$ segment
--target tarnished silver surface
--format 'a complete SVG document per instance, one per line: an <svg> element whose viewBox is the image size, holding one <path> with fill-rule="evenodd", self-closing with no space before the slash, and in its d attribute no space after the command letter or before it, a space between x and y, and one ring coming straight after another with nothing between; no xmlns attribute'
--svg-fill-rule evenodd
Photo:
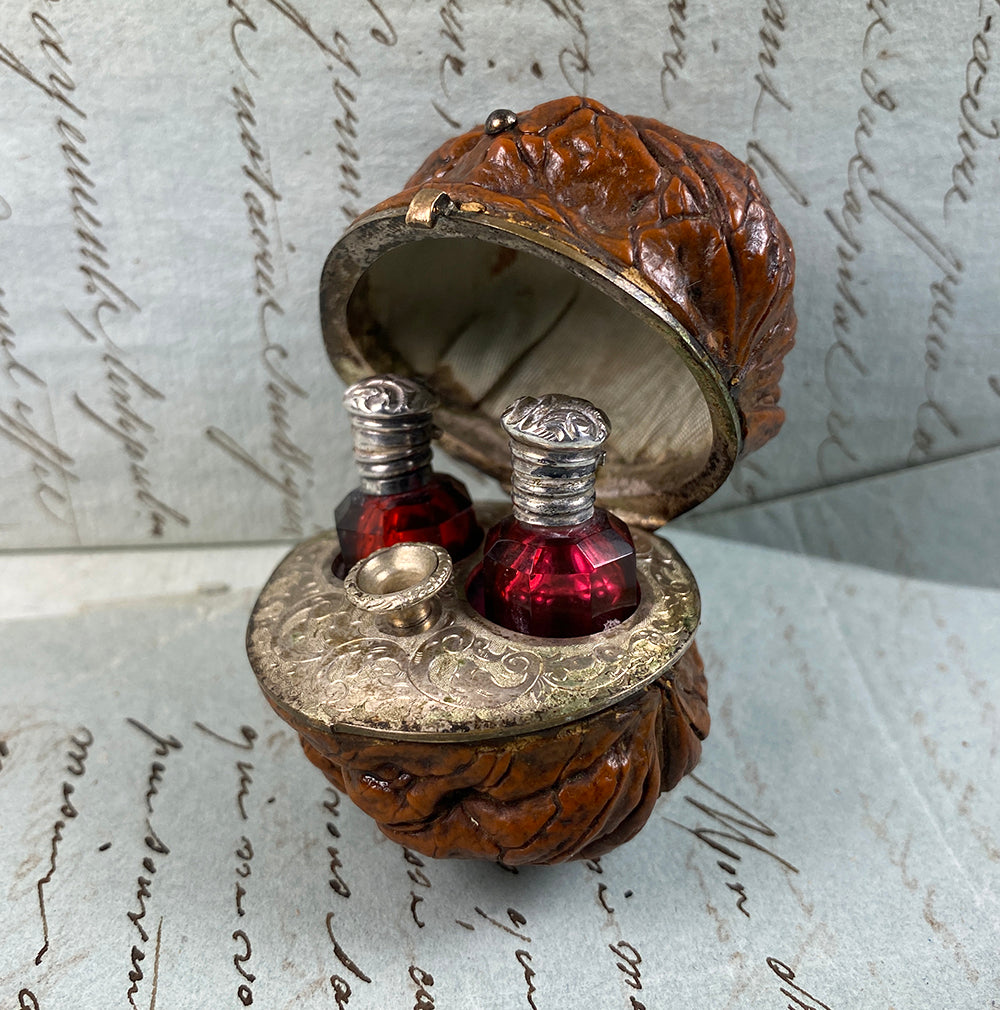
<svg viewBox="0 0 1000 1010"><path fill-rule="evenodd" d="M441 592L442 613L428 630L400 639L378 629L378 616L352 607L330 567L340 548L334 531L322 533L295 547L273 573L254 607L247 635L248 655L263 692L279 707L294 712L318 728L396 738L447 739L463 733L469 739L511 735L567 723L615 704L651 683L680 658L691 642L700 617L700 600L693 574L668 542L634 528L642 602L634 615L614 629L580 639L538 639L509 632L483 619L465 600L463 587L479 555L460 563ZM481 522L488 526L500 519L509 507L501 502L476 507Z"/></svg>
<svg viewBox="0 0 1000 1010"><path fill-rule="evenodd" d="M422 384L389 373L369 377L350 386L344 393L343 403L351 423L354 456L359 472L361 489L365 494L384 495L397 493L419 485L429 472L432 456L431 441L434 434L433 413L438 401Z"/></svg>
<svg viewBox="0 0 1000 1010"><path fill-rule="evenodd" d="M552 392L540 397L522 396L509 405L501 416L502 427L511 437L540 447L558 451L559 448L601 451L610 434L610 422L604 411L585 399Z"/></svg>
<svg viewBox="0 0 1000 1010"><path fill-rule="evenodd" d="M412 633L429 625L439 608L435 608L435 598L451 578L453 567L448 551L434 544L403 542L379 549L353 566L344 578L343 587L349 603L353 606L369 613L383 615L387 618L390 633Z"/></svg>
<svg viewBox="0 0 1000 1010"><path fill-rule="evenodd" d="M502 428L509 435L512 465L511 490L514 516L523 523L547 526L569 526L584 522L593 515L596 496L596 470L604 455L604 448L612 428L607 415L587 399L550 392L539 397L522 396L509 405L501 415Z"/></svg>

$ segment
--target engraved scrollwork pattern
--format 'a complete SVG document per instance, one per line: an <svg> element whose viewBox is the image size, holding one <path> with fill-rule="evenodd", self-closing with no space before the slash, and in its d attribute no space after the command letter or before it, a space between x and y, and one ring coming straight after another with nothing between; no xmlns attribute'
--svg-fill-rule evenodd
<svg viewBox="0 0 1000 1010"><path fill-rule="evenodd" d="M665 675L614 707L554 729L477 741L458 735L447 741L405 741L320 730L279 709L299 732L306 756L341 790L374 819L385 836L428 856L489 859L510 866L595 858L630 839L646 822L660 793L671 789L697 765L710 724L703 664L693 644Z"/></svg>
<svg viewBox="0 0 1000 1010"><path fill-rule="evenodd" d="M423 386L411 380L393 375L378 375L353 385L345 396L344 405L349 413L362 417L388 417L404 415L430 413L437 404L436 398Z"/></svg>
<svg viewBox="0 0 1000 1010"><path fill-rule="evenodd" d="M609 437L610 423L605 413L588 401L559 394L552 394L539 398L528 396L521 397L508 406L500 419L507 433L524 438L533 438L545 443L559 444L564 442L569 446L602 446Z"/></svg>
<svg viewBox="0 0 1000 1010"><path fill-rule="evenodd" d="M638 612L621 626L588 639L538 640L503 631L475 614L459 591L475 558L458 567L441 594L442 615L430 630L397 638L381 630L374 615L352 608L330 566L339 549L334 533L323 533L296 547L278 567L257 601L248 631L248 653L263 690L273 702L321 726L340 725L351 731L401 735L452 734L456 732L484 736L562 724L614 703L658 678L685 652L697 624L700 605L696 585L686 566L667 543L637 530L642 598Z"/></svg>

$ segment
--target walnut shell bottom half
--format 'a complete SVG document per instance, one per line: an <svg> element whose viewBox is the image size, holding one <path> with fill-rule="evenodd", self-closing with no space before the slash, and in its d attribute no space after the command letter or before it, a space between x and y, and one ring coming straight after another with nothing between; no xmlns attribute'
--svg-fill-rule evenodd
<svg viewBox="0 0 1000 1010"><path fill-rule="evenodd" d="M279 711L299 733L306 756L338 788L374 819L383 833L396 842L429 857L487 859L508 866L547 864L598 857L632 838L646 822L660 793L671 789L696 766L710 723L703 663L694 643L670 671L643 691L612 708L561 727L496 740L440 742L396 741L344 733L323 732L298 724L287 712Z"/></svg>

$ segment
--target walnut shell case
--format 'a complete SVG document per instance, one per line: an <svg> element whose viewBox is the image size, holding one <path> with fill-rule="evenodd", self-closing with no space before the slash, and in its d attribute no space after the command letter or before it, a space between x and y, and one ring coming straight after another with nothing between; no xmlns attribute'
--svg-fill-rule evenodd
<svg viewBox="0 0 1000 1010"><path fill-rule="evenodd" d="M640 555L641 608L621 626L584 639L530 639L499 628L472 612L462 594L471 558L444 589L434 625L407 638L352 612L328 564L336 554L336 534L324 533L295 549L270 578L254 610L247 636L251 663L268 701L299 733L308 758L375 820L385 835L427 856L487 858L510 866L598 856L632 837L646 821L657 798L696 765L709 727L706 679L692 636L701 613L695 578L670 544L648 532L707 498L724 482L737 459L773 438L783 422L778 381L795 333L793 249L750 168L720 147L646 118L619 116L593 100L573 96L516 115L504 109L432 153L400 192L361 215L331 250L319 285L323 337L334 368L349 383L380 371L418 378L438 395L442 446L505 483L510 474L508 449L497 419L507 403L519 396L557 391L595 401L611 418L612 434L597 485L598 503L629 522ZM499 506L475 504L484 526Z"/></svg>

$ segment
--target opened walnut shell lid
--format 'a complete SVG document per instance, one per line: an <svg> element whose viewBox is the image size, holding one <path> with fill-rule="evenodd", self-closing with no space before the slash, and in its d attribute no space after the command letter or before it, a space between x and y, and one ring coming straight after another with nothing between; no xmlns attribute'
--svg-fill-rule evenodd
<svg viewBox="0 0 1000 1010"><path fill-rule="evenodd" d="M509 453L497 418L511 399L557 391L594 401L611 416L612 435L597 487L600 502L631 522L652 528L706 499L722 484L740 454L752 451L775 435L785 417L778 403L783 356L791 349L796 323L792 299L794 260L791 244L750 169L716 144L690 137L651 119L620 116L592 100L574 97L547 103L525 113L494 112L482 127L447 142L428 158L402 191L359 217L328 256L321 284L321 311L326 348L338 372L349 382L381 370L416 376L434 388L442 403L437 415L444 448L504 481L509 475Z"/></svg>

